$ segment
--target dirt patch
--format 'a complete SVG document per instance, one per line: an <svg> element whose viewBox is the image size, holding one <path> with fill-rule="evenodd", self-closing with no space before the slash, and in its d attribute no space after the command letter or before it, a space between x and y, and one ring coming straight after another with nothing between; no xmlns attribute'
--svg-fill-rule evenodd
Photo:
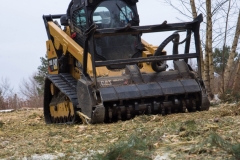
<svg viewBox="0 0 240 160"><path fill-rule="evenodd" d="M13 159L26 157L30 159L34 157L51 155L52 159L71 159L69 158L82 159L85 157L91 157L95 159L160 159L163 157L171 159L222 159L237 158L238 154L234 150L238 149L240 141L240 107L236 104L223 104L212 108L206 112L187 113L170 115L165 117L158 115L147 116L147 115L137 117L132 120L110 124L86 125L76 124L78 125L46 125L44 121L43 112L41 109L16 111L9 113L0 113L0 158Z"/></svg>

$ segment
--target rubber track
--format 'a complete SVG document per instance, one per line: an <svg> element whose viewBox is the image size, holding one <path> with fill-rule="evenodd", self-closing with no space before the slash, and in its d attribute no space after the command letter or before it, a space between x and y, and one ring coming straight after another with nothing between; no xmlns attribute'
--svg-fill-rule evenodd
<svg viewBox="0 0 240 160"><path fill-rule="evenodd" d="M77 80L73 78L70 74L66 73L61 73L57 75L47 75L47 77L61 92L66 95L73 104L73 105L76 109L77 103L78 105L77 94L77 90L76 92L77 84Z"/></svg>

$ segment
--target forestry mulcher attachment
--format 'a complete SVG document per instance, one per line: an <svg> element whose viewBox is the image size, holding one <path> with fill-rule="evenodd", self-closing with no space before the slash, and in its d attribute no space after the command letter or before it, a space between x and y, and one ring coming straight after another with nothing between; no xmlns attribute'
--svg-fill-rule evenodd
<svg viewBox="0 0 240 160"><path fill-rule="evenodd" d="M115 122L119 120L128 120L138 115L165 114L203 111L209 109L209 102L201 75L199 27L203 19L202 14L191 22L169 24L165 21L157 25L139 26L139 17L136 4L139 0L75 0L70 3L66 14L60 15L44 15L43 18L45 23L48 39L46 43L49 68L49 73L46 78L45 82L44 99L44 114L46 123L73 123L78 120L79 114L83 117L90 123L106 123ZM142 34L158 32L164 32L167 31L175 31L168 37L162 41L163 37L159 37L159 46L153 46L149 44L141 38ZM197 72L194 71L188 63L191 58L195 58L198 66ZM173 50L167 54L163 49L170 43L173 45ZM178 54L178 45L185 44L183 54ZM180 32L185 32L182 42L180 42ZM190 47L192 44L191 50L195 49L194 53L190 53ZM167 69L169 63L173 69ZM60 24L56 21L60 19Z"/></svg>

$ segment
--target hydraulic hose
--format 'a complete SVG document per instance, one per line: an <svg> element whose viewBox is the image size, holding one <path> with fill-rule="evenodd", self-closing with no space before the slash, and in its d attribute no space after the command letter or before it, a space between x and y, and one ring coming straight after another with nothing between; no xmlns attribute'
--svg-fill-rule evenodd
<svg viewBox="0 0 240 160"><path fill-rule="evenodd" d="M173 40L172 39L173 43L173 55L175 55L179 54L178 49L180 37L178 33L179 32L174 32L175 36Z"/></svg>
<svg viewBox="0 0 240 160"><path fill-rule="evenodd" d="M159 46L156 51L155 50L154 56L160 56L162 52L162 51L166 46L169 42L174 41L173 50L173 54L178 54L178 47L179 37L180 37L178 33L179 32L174 32L174 33L164 40ZM166 61L164 61L160 63L158 62L152 62L151 66L154 71L157 72L161 72L166 70L167 66Z"/></svg>

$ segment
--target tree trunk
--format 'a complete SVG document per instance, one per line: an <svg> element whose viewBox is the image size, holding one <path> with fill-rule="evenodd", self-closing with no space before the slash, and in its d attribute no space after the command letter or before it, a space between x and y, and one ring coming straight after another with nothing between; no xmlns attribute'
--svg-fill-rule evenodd
<svg viewBox="0 0 240 160"><path fill-rule="evenodd" d="M197 13L196 9L195 0L190 0L190 3L192 11L193 18L196 18L197 17Z"/></svg>
<svg viewBox="0 0 240 160"><path fill-rule="evenodd" d="M225 83L227 79L228 80L226 84L226 88L229 82L229 78L232 65L234 61L234 58L236 54L236 49L238 45L238 41L240 36L240 12L239 10L238 20L236 28L236 30L232 46L230 56L228 60L227 67L225 71ZM239 85L240 85L239 81L240 75L240 63L238 63L238 67L237 70L234 80L233 88L232 89L234 90L239 89ZM237 60L240 62L240 59Z"/></svg>
<svg viewBox="0 0 240 160"><path fill-rule="evenodd" d="M204 66L203 53L201 43L201 41L199 45L200 45L200 55L201 69L202 75L204 75ZM197 16L197 14L195 2L194 0L190 0L191 10L192 8L192 14L193 18L196 18Z"/></svg>
<svg viewBox="0 0 240 160"><path fill-rule="evenodd" d="M214 89L214 72L213 59L212 44L212 16L211 14L211 18L209 22L209 41L208 39L209 46L208 44L209 51L209 55L208 53L209 59L209 70L210 84L210 88L211 92L210 90L209 95L211 98L212 99L214 97L212 92Z"/></svg>
<svg viewBox="0 0 240 160"><path fill-rule="evenodd" d="M227 83L225 81L225 71L224 56L226 47L227 33L228 25L229 15L231 7L231 0L229 0L228 10L227 13L226 20L225 29L224 38L224 42L222 52L222 80L221 84L220 93L224 93L226 88L225 86ZM230 54L229 61L231 56ZM227 65L226 68L227 70Z"/></svg>
<svg viewBox="0 0 240 160"><path fill-rule="evenodd" d="M213 63L212 46L212 19L211 4L211 0L207 0L206 2L207 16L207 28L206 41L206 45L205 66L205 81L209 97L209 99L212 99L213 97L212 89L214 81L214 76Z"/></svg>
<svg viewBox="0 0 240 160"><path fill-rule="evenodd" d="M206 89L209 94L210 91L210 84L209 69L209 59L208 52L209 54L208 49L208 34L206 34L206 40L205 45L206 43L205 48L205 54L204 69L204 80ZM208 30L208 25L206 25L206 33Z"/></svg>

